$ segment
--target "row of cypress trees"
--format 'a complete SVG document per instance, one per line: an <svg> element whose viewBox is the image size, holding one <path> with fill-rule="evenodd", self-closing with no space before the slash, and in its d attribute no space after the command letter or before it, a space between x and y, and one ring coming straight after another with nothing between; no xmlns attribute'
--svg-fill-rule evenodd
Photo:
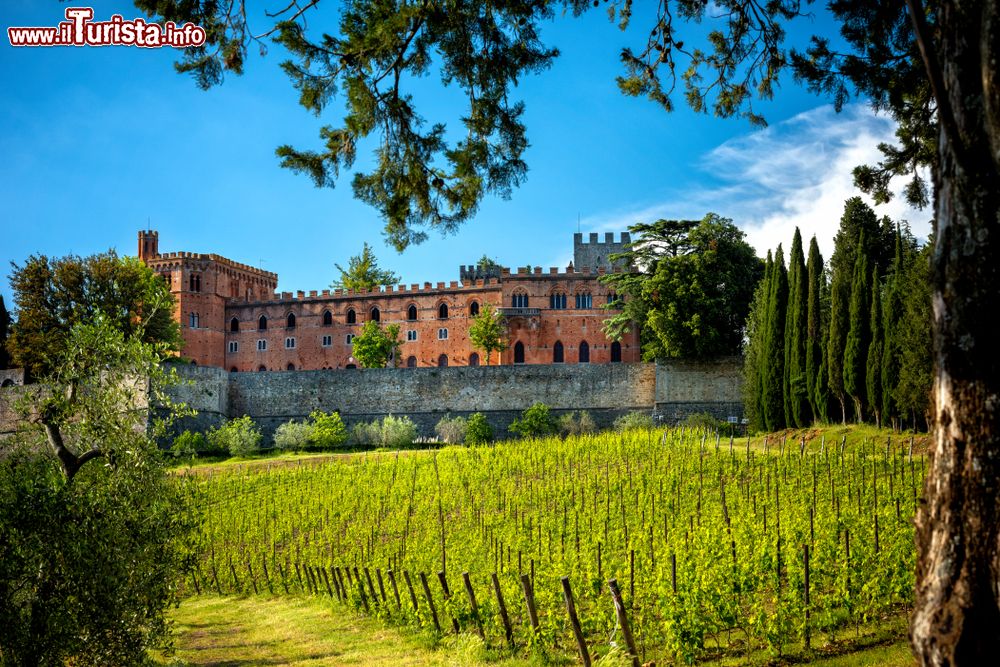
<svg viewBox="0 0 1000 667"><path fill-rule="evenodd" d="M765 275L754 295L747 323L744 375L745 406L751 429L773 431L788 427L805 427L816 421L866 421L898 427L906 421L915 427L926 423L931 377L930 334L930 273L927 247L920 249L905 223L896 224L887 218L878 219L873 210L858 197L847 200L830 262L826 266L814 236L805 255L800 231L796 228L786 267L782 245L765 259Z"/></svg>

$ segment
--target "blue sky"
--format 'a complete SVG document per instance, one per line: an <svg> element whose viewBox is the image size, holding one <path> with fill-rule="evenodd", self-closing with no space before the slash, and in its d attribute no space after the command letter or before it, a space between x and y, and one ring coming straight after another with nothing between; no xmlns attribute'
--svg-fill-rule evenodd
<svg viewBox="0 0 1000 667"><path fill-rule="evenodd" d="M814 233L828 256L844 199L852 194L850 168L876 158L875 144L892 138L893 124L858 103L835 115L827 100L813 96L786 78L774 101L760 106L771 126L757 131L742 120L722 120L689 111L679 95L672 115L647 100L622 97L615 86L620 48L642 39L649 25L639 8L630 31L620 32L600 10L581 18L559 17L543 28L543 39L563 52L550 70L522 81L515 94L526 102L528 180L508 200L486 199L477 217L451 236L436 235L400 255L383 243L378 213L353 199L348 176L334 189L316 189L309 179L280 168L273 149L284 142L300 148L319 147L318 127L339 122L342 106L336 99L321 119L306 113L278 65L284 55L274 46L266 57L251 54L243 77L228 76L224 84L205 92L173 70L174 50L126 48L11 48L4 35L0 52L4 104L0 105L0 194L4 203L0 227L0 289L10 305L9 266L33 254L89 254L113 247L123 254L135 253L136 231L148 224L160 232L160 251L214 252L279 273L281 291L324 289L335 276L334 263L344 264L368 240L385 267L395 270L405 282L457 280L457 267L487 254L505 265L565 266L572 257L572 233L622 231L629 224L664 217L701 217L710 210L734 219L761 254L781 241L788 244L796 224L807 238ZM460 99L433 75L419 81L415 99L428 122L458 120ZM41 0L15 0L0 8L3 26L57 25L67 4ZM930 211L914 212L897 200L876 210L911 222L918 236L926 236ZM818 7L818 17L801 20L789 38L800 45L814 31L829 33L830 24ZM130 3L93 0L96 21L119 12L127 19L140 15ZM336 15L336 1L324 0L326 10L311 21L317 27ZM264 25L263 10L268 4L251 2L251 25ZM365 168L371 143L359 146L358 168Z"/></svg>

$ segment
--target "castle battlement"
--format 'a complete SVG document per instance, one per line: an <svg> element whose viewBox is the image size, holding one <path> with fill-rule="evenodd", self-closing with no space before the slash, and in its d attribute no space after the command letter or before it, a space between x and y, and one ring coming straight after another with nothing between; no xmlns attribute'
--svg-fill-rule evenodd
<svg viewBox="0 0 1000 667"><path fill-rule="evenodd" d="M146 261L157 263L172 260L177 261L184 260L209 261L214 262L221 266L254 274L269 278L277 281L277 273L268 271L249 265L241 263L213 253L197 253L182 251L175 252L160 253Z"/></svg>

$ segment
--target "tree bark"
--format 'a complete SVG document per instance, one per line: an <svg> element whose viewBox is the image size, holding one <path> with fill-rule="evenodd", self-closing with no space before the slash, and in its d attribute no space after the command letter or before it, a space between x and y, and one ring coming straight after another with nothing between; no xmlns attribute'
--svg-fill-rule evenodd
<svg viewBox="0 0 1000 667"><path fill-rule="evenodd" d="M909 633L914 652L923 665L990 665L1000 653L1000 349L990 317L1000 312L1000 81L1000 9L996 0L969 3L945 2L936 5L937 40L930 44L929 31L918 30L931 80L936 66L944 89L937 95L941 117L950 112L954 124L939 123L939 167L935 175L937 232L934 259L934 337L933 442L923 504L916 518L918 557L915 606Z"/></svg>

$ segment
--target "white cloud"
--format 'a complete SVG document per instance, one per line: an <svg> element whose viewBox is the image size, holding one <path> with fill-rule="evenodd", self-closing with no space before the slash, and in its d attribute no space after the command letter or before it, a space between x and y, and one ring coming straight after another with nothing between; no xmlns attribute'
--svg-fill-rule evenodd
<svg viewBox="0 0 1000 667"><path fill-rule="evenodd" d="M666 201L646 203L628 210L611 211L582 220L584 229L596 231L621 230L638 221L650 221L660 218L701 218L708 210L729 217L746 232L749 241L761 255L781 243L787 251L796 226L800 227L805 243L815 234L824 257L829 258L845 200L860 193L853 185L851 170L858 164L874 164L881 157L876 145L894 140L894 122L862 105L850 105L839 114L827 105L803 113L771 127L727 141L702 157L701 170L717 181L719 185L677 191ZM931 209L914 210L898 194L887 204L874 207L877 214L910 221L914 235L925 239L930 229ZM872 205L871 198L861 195Z"/></svg>

